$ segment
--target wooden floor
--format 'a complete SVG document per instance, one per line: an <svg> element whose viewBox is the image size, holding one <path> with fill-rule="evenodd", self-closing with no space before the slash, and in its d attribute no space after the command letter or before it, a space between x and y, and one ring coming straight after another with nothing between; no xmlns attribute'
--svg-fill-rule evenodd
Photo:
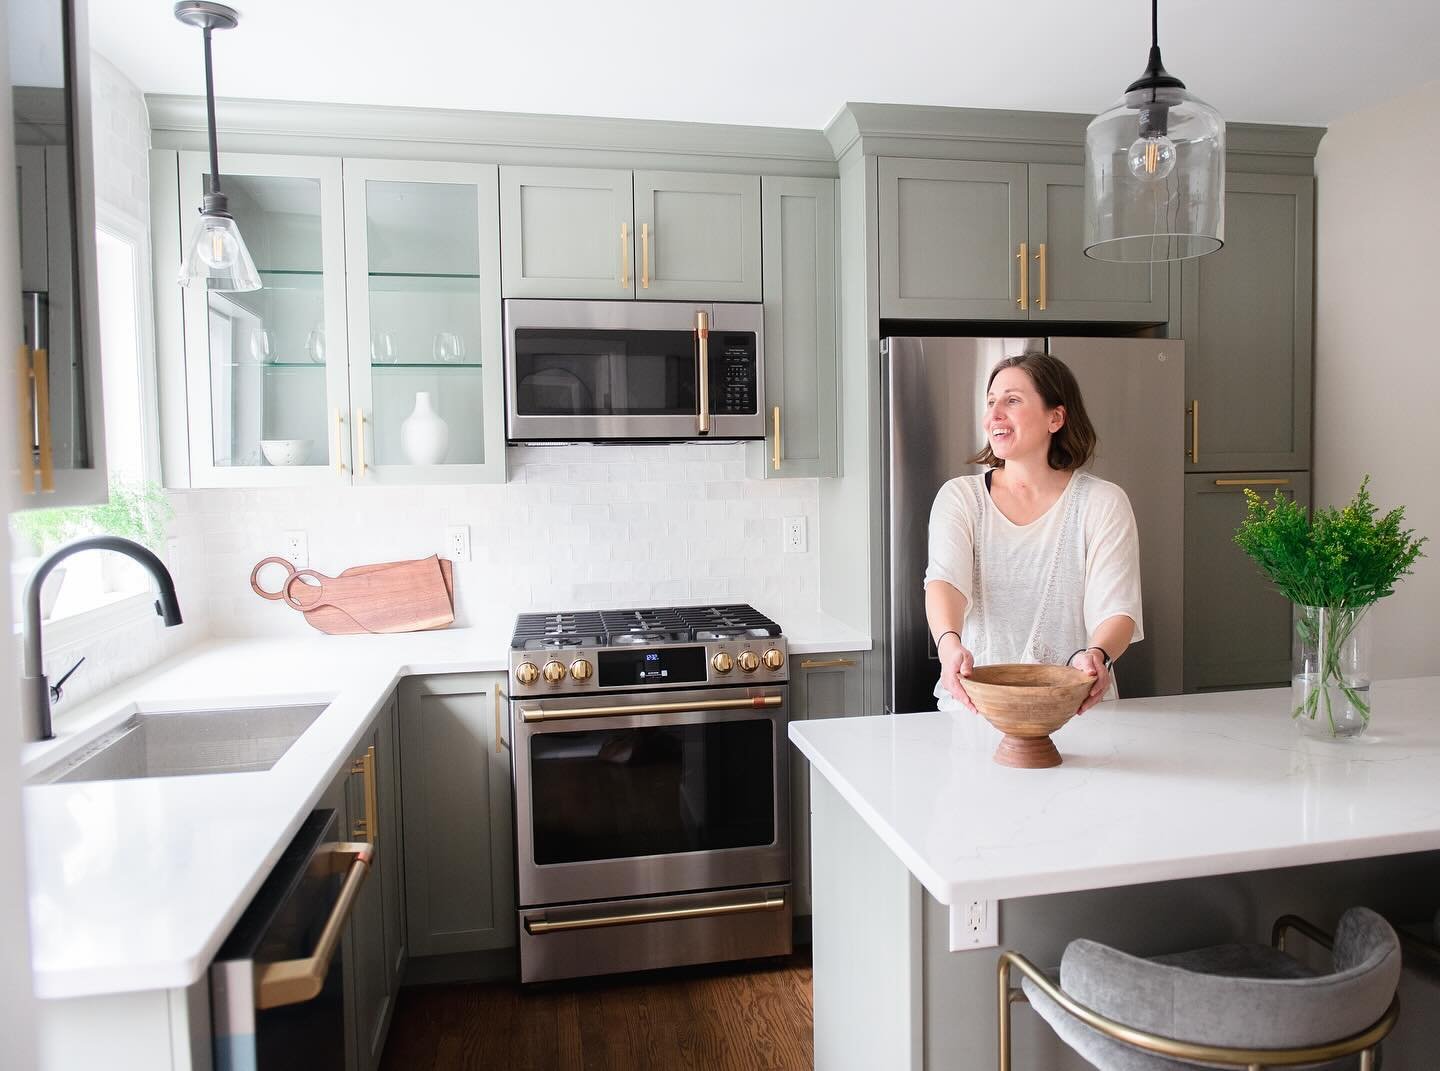
<svg viewBox="0 0 1440 1071"><path fill-rule="evenodd" d="M502 983L413 987L401 989L380 1071L552 1071L683 1071L812 1071L813 1062L811 966L807 947L788 960L742 965L722 965L535 986Z"/></svg>

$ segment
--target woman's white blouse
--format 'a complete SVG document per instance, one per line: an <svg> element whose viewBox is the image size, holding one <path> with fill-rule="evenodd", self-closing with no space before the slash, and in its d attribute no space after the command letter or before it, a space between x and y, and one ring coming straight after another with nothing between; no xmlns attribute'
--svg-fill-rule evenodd
<svg viewBox="0 0 1440 1071"><path fill-rule="evenodd" d="M944 580L966 596L967 608L961 638L978 665L997 663L1063 663L1072 652L1086 645L1093 630L1107 618L1123 613L1135 622L1133 642L1143 638L1138 537L1129 499L1119 486L1086 473L1076 473L1055 503L1041 517L1026 525L1014 525L992 502L982 473L949 480L937 494L930 516L928 561L924 584ZM937 685L936 697L949 698Z"/></svg>

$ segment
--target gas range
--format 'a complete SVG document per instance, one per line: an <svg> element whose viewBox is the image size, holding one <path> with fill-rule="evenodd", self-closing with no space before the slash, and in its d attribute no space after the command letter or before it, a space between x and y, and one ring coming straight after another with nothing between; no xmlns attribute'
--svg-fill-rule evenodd
<svg viewBox="0 0 1440 1071"><path fill-rule="evenodd" d="M520 614L511 640L511 694L515 697L599 694L607 692L699 687L726 684L773 684L788 681L788 650L778 624L746 604Z"/></svg>

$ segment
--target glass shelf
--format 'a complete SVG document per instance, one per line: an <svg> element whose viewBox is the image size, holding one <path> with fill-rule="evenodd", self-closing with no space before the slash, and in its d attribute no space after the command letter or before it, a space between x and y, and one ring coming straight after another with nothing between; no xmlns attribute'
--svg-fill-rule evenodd
<svg viewBox="0 0 1440 1071"><path fill-rule="evenodd" d="M478 280L480 276L475 273L412 272L378 271L370 271L367 276L371 278L386 278L424 280L445 279Z"/></svg>
<svg viewBox="0 0 1440 1071"><path fill-rule="evenodd" d="M369 367L373 370L465 370L481 370L482 362L398 362L396 363L372 363ZM269 371L308 370L321 371L325 369L326 365L309 362L281 362L268 363L250 362L231 362L221 366L233 368L262 368Z"/></svg>
<svg viewBox="0 0 1440 1071"><path fill-rule="evenodd" d="M323 276L323 270L266 268L256 268L260 275L295 276Z"/></svg>
<svg viewBox="0 0 1440 1071"><path fill-rule="evenodd" d="M374 371L393 369L397 370L418 369L479 370L483 365L479 362L400 362L396 363L371 363L370 368Z"/></svg>

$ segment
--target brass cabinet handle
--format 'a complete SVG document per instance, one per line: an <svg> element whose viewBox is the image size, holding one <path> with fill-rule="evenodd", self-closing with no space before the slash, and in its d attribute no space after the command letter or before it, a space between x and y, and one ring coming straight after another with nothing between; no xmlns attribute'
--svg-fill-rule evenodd
<svg viewBox="0 0 1440 1071"><path fill-rule="evenodd" d="M1193 465L1198 463L1200 433L1199 432L1199 408L1198 399L1192 399L1191 405L1187 411L1191 418L1191 437L1190 460Z"/></svg>
<svg viewBox="0 0 1440 1071"><path fill-rule="evenodd" d="M535 708L521 709L521 718L525 723L603 717L734 709L764 709L778 707L783 704L783 697L778 695L752 696L744 699L712 700L596 707L550 711Z"/></svg>
<svg viewBox="0 0 1440 1071"><path fill-rule="evenodd" d="M33 373L30 346L22 344L19 348L17 356L18 377L16 395L19 408L17 465L19 470L22 494L34 495L37 471L34 446L35 416L33 405Z"/></svg>
<svg viewBox="0 0 1440 1071"><path fill-rule="evenodd" d="M34 348L33 353L34 403L37 416L40 486L42 493L55 491L51 430L51 423L48 376L48 351L44 348Z"/></svg>
<svg viewBox="0 0 1440 1071"><path fill-rule="evenodd" d="M355 421L357 452L356 471L357 476L364 476L368 470L365 451L365 428L366 420L362 408L357 407L355 411Z"/></svg>
<svg viewBox="0 0 1440 1071"><path fill-rule="evenodd" d="M775 405L772 411L773 433L772 458L772 471L779 471L781 466L782 445L781 434L781 406Z"/></svg>
<svg viewBox="0 0 1440 1071"><path fill-rule="evenodd" d="M494 686L495 745L495 751L497 755L502 754L502 725L501 702L501 685L497 682Z"/></svg>
<svg viewBox="0 0 1440 1071"><path fill-rule="evenodd" d="M1047 247L1045 243L1040 243L1034 259L1038 261L1039 267L1039 281L1040 293L1035 306L1041 310L1047 310Z"/></svg>
<svg viewBox="0 0 1440 1071"><path fill-rule="evenodd" d="M352 763L351 774L363 774L366 811L365 818L354 820L352 836L364 839L369 845L374 845L378 839L378 803L375 765L376 761L375 748L372 744L364 756Z"/></svg>
<svg viewBox="0 0 1440 1071"><path fill-rule="evenodd" d="M852 667L857 664L856 660L845 658L835 658L831 659L818 660L804 659L800 664L800 668L805 670L831 668Z"/></svg>
<svg viewBox="0 0 1440 1071"><path fill-rule="evenodd" d="M698 341L699 371L698 394L698 432L703 435L710 432L710 394L708 353L709 313L702 310L696 312L696 330Z"/></svg>
<svg viewBox="0 0 1440 1071"><path fill-rule="evenodd" d="M622 290L629 290L629 252L628 223L622 222L620 230L620 242L622 258L621 266L620 283Z"/></svg>
<svg viewBox="0 0 1440 1071"><path fill-rule="evenodd" d="M649 246L648 223L642 224L642 279L641 284L643 288L648 288L650 279L649 264Z"/></svg>
<svg viewBox="0 0 1440 1071"><path fill-rule="evenodd" d="M1020 242L1017 255L1019 280L1019 295L1017 299L1017 306L1023 310L1028 302L1028 246L1027 242Z"/></svg>
<svg viewBox="0 0 1440 1071"><path fill-rule="evenodd" d="M663 921L693 919L756 912L782 910L785 905L785 895L767 894L763 900L749 901L625 914L584 917L554 921L526 917L524 924L526 932L532 935Z"/></svg>
<svg viewBox="0 0 1440 1071"><path fill-rule="evenodd" d="M346 468L343 458L343 411L338 407L333 411L334 425L334 464L337 472L344 472Z"/></svg>
<svg viewBox="0 0 1440 1071"><path fill-rule="evenodd" d="M1292 481L1287 478L1262 478L1258 479L1214 479L1214 485L1218 487L1247 486L1288 486Z"/></svg>
<svg viewBox="0 0 1440 1071"><path fill-rule="evenodd" d="M298 959L257 964L256 981L256 1007L262 1010L309 1001L320 994L346 923L371 865L372 849L368 844L347 843L329 845L334 874L348 864L348 874L311 956Z"/></svg>

